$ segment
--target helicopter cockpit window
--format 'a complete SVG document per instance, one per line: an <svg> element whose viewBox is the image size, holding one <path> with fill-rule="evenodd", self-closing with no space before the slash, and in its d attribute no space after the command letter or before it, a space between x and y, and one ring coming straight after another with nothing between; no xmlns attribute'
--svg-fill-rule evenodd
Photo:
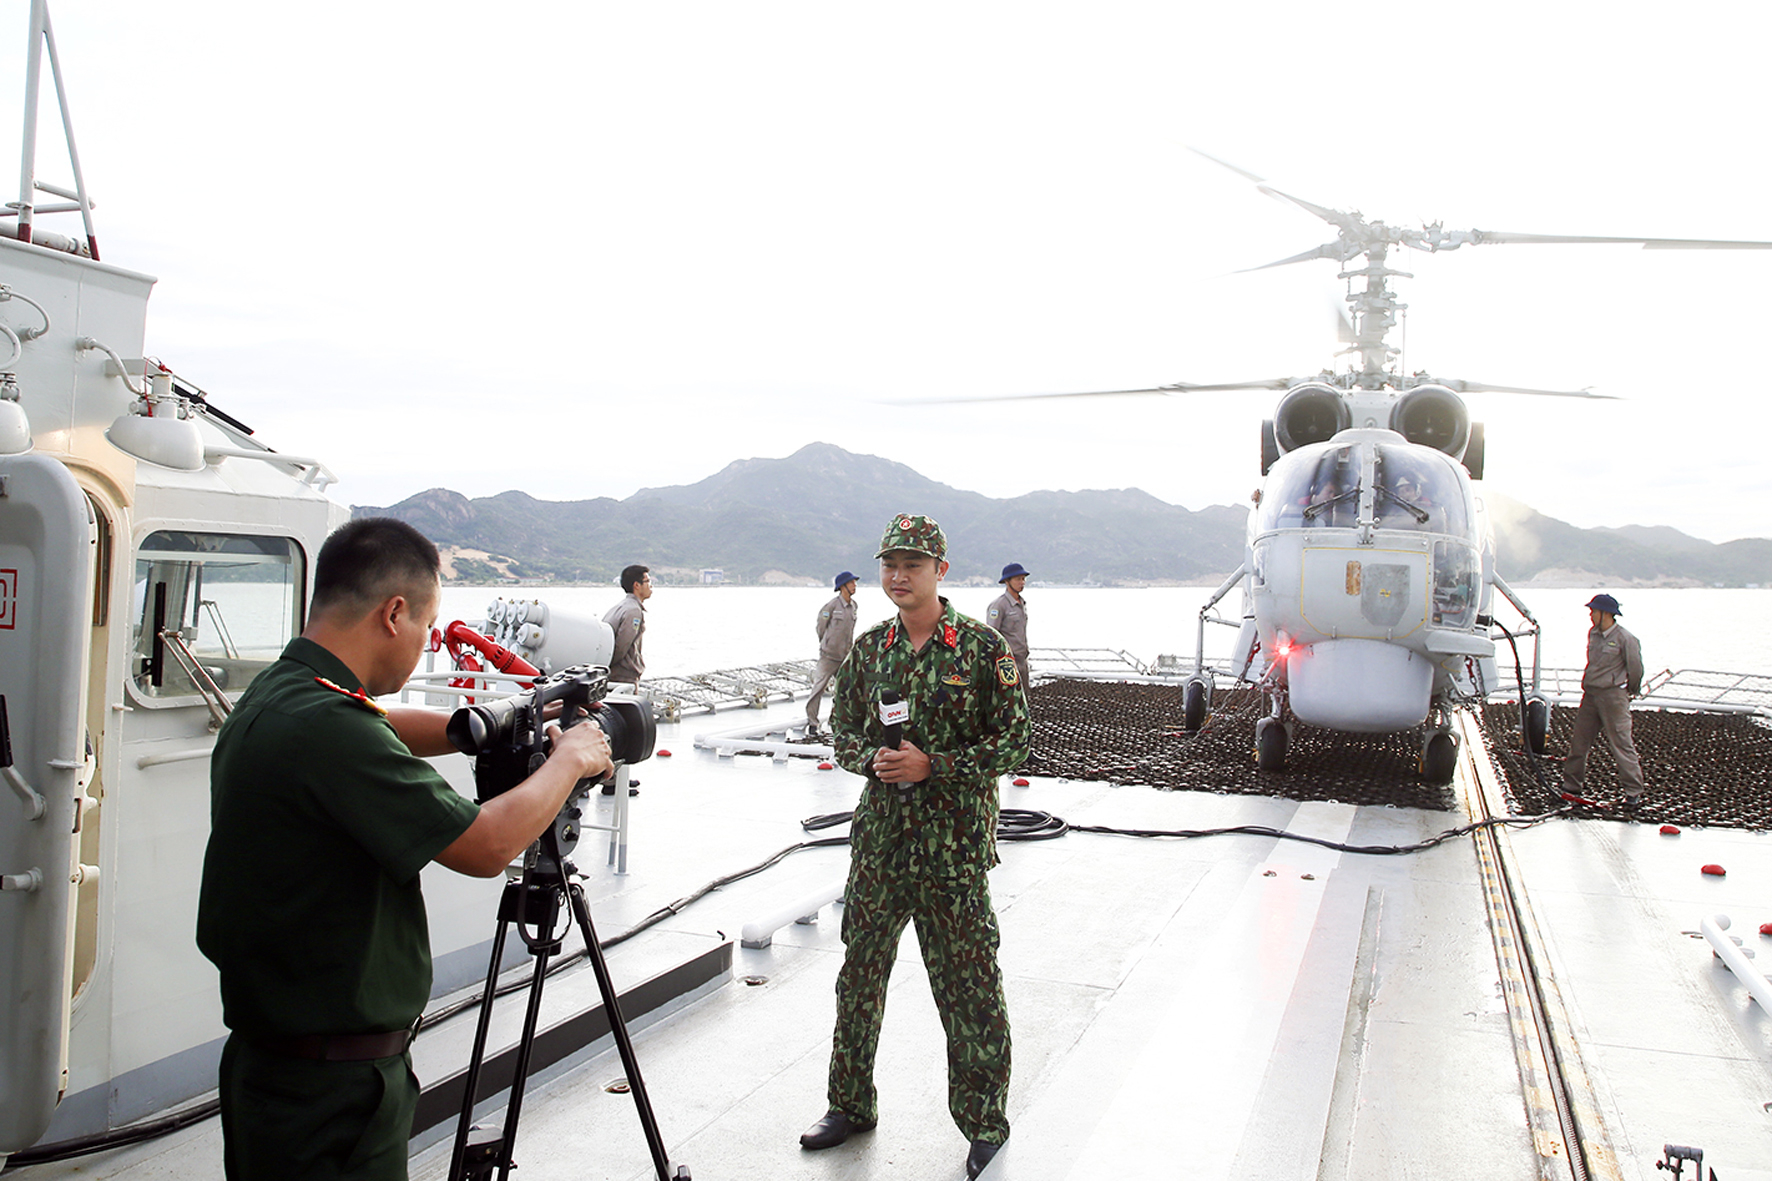
<svg viewBox="0 0 1772 1181"><path fill-rule="evenodd" d="M1327 449L1312 463L1306 462L1290 468L1277 481L1270 494L1264 496L1261 508L1263 529L1327 526L1348 527L1357 523L1360 494L1360 454L1354 445Z"/></svg>
<svg viewBox="0 0 1772 1181"><path fill-rule="evenodd" d="M1452 469L1450 459L1436 454L1421 454L1420 450L1381 445L1377 448L1375 508L1376 523L1381 528L1466 535L1468 529L1463 490Z"/></svg>
<svg viewBox="0 0 1772 1181"><path fill-rule="evenodd" d="M263 668L275 660L299 628L305 572L301 549L289 538L168 531L149 534L140 545L135 562L132 685L138 694L148 699L189 698L199 691L165 640L155 641L160 631L177 631L199 664L222 690L236 695Z"/></svg>
<svg viewBox="0 0 1772 1181"><path fill-rule="evenodd" d="M1432 590L1432 623L1437 627L1462 630L1473 627L1479 592L1480 562L1478 552L1468 543L1461 540L1435 541Z"/></svg>

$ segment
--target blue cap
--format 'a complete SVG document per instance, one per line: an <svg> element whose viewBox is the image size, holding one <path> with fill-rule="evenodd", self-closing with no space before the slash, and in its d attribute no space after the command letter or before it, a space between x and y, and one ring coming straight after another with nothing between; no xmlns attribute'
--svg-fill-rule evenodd
<svg viewBox="0 0 1772 1181"><path fill-rule="evenodd" d="M1616 617L1622 614L1618 601L1613 596L1601 593L1593 597L1585 606Z"/></svg>
<svg viewBox="0 0 1772 1181"><path fill-rule="evenodd" d="M1019 576L1028 576L1029 572L1019 563L1013 562L1004 567L999 580L1000 584Z"/></svg>
<svg viewBox="0 0 1772 1181"><path fill-rule="evenodd" d="M839 590L848 583L853 581L857 581L857 576L852 572L845 570L836 576L834 582L834 589Z"/></svg>

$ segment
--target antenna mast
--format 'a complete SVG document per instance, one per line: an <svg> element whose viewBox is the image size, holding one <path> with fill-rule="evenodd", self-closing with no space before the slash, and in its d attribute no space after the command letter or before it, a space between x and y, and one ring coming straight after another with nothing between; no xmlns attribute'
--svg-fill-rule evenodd
<svg viewBox="0 0 1772 1181"><path fill-rule="evenodd" d="M32 241L34 215L40 213L80 211L83 218L87 249L94 261L100 259L91 213L92 205L85 186L78 155L64 83L46 0L32 0L29 39L26 61L26 87L21 148L20 192L16 202L8 203L6 216L17 216L16 239L27 244ZM76 188L71 191L36 180L34 173L42 55L46 46ZM36 192L45 192L70 203L39 206L35 203Z"/></svg>

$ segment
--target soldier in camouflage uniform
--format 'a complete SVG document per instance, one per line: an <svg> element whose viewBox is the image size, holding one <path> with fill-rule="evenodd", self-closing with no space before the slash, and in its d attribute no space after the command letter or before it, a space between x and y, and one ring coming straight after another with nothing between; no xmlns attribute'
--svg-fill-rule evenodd
<svg viewBox="0 0 1772 1181"><path fill-rule="evenodd" d="M944 534L929 517L900 514L889 524L880 546L882 588L899 608L898 616L864 632L837 674L832 719L838 763L868 779L854 816L842 932L847 951L837 984L838 1008L828 1090L830 1112L800 1139L805 1148L827 1148L875 1125L879 1111L872 1076L889 975L904 926L913 921L948 1044L949 1112L971 1144L966 1173L976 1177L1010 1133L1005 1107L1010 1071L1010 1033L997 955L999 934L985 873L996 864L997 780L1028 755L1031 727L1020 673L1001 635L958 612L936 592L948 567ZM884 690L895 690L908 707L900 748L887 750L879 700Z"/></svg>

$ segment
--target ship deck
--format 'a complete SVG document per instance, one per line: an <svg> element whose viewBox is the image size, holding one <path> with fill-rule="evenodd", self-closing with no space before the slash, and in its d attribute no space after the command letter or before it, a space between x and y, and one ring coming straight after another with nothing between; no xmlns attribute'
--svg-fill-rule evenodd
<svg viewBox="0 0 1772 1181"><path fill-rule="evenodd" d="M1517 1001L1519 968L1495 932L1495 870L1468 835L1410 854L1355 853L1255 834L1151 839L1071 831L1058 839L1005 843L992 880L1014 1036L1011 1140L985 1176L992 1181L1152 1176L1521 1178L1569 1176L1568 1152L1521 1041L1531 1035ZM1698 827L1663 836L1656 825L1561 817L1528 827L1495 829L1505 874L1518 885L1536 972L1548 983L1593 1176L1658 1181L1664 1143L1698 1146L1721 1181L1772 1180L1772 1020L1695 933L1702 917L1726 912L1749 947L1772 945L1754 932L1772 917L1772 864L1766 832ZM737 946L743 924L826 892L846 871L845 847L797 851L771 869L713 892L609 951L610 968L622 988L731 943L731 968L629 1022L670 1158L701 1179L961 1178L966 1145L946 1114L943 1037L909 932L893 976L878 1071L880 1127L825 1153L802 1152L796 1137L823 1112L835 978L842 954L837 906L824 905L815 924L787 924L764 949ZM594 921L605 938L725 875L806 838L800 819L852 808L860 780L810 760L694 750L693 735L798 714L787 704L748 716L696 717L661 727L659 745L674 752L638 766L628 874L609 871L594 837L579 849ZM1395 807L1038 777L1003 789L1005 807L1045 811L1077 825L1174 831L1255 825L1355 846L1409 846L1468 821L1489 772L1467 758L1444 807ZM605 1088L625 1072L605 1038L538 1075L529 1089L514 1153L524 1179L653 1177L631 1097ZM211 1178L221 1176L218 1123L212 1119L147 1144L15 1171L19 1177ZM469 1055L471 1015L424 1034L414 1053L427 1085L460 1068ZM563 1019L598 996L587 968L549 980L545 1020ZM415 1142L413 1178L445 1178L453 1124L440 1124ZM502 1001L495 1039L513 1040L519 1001Z"/></svg>

